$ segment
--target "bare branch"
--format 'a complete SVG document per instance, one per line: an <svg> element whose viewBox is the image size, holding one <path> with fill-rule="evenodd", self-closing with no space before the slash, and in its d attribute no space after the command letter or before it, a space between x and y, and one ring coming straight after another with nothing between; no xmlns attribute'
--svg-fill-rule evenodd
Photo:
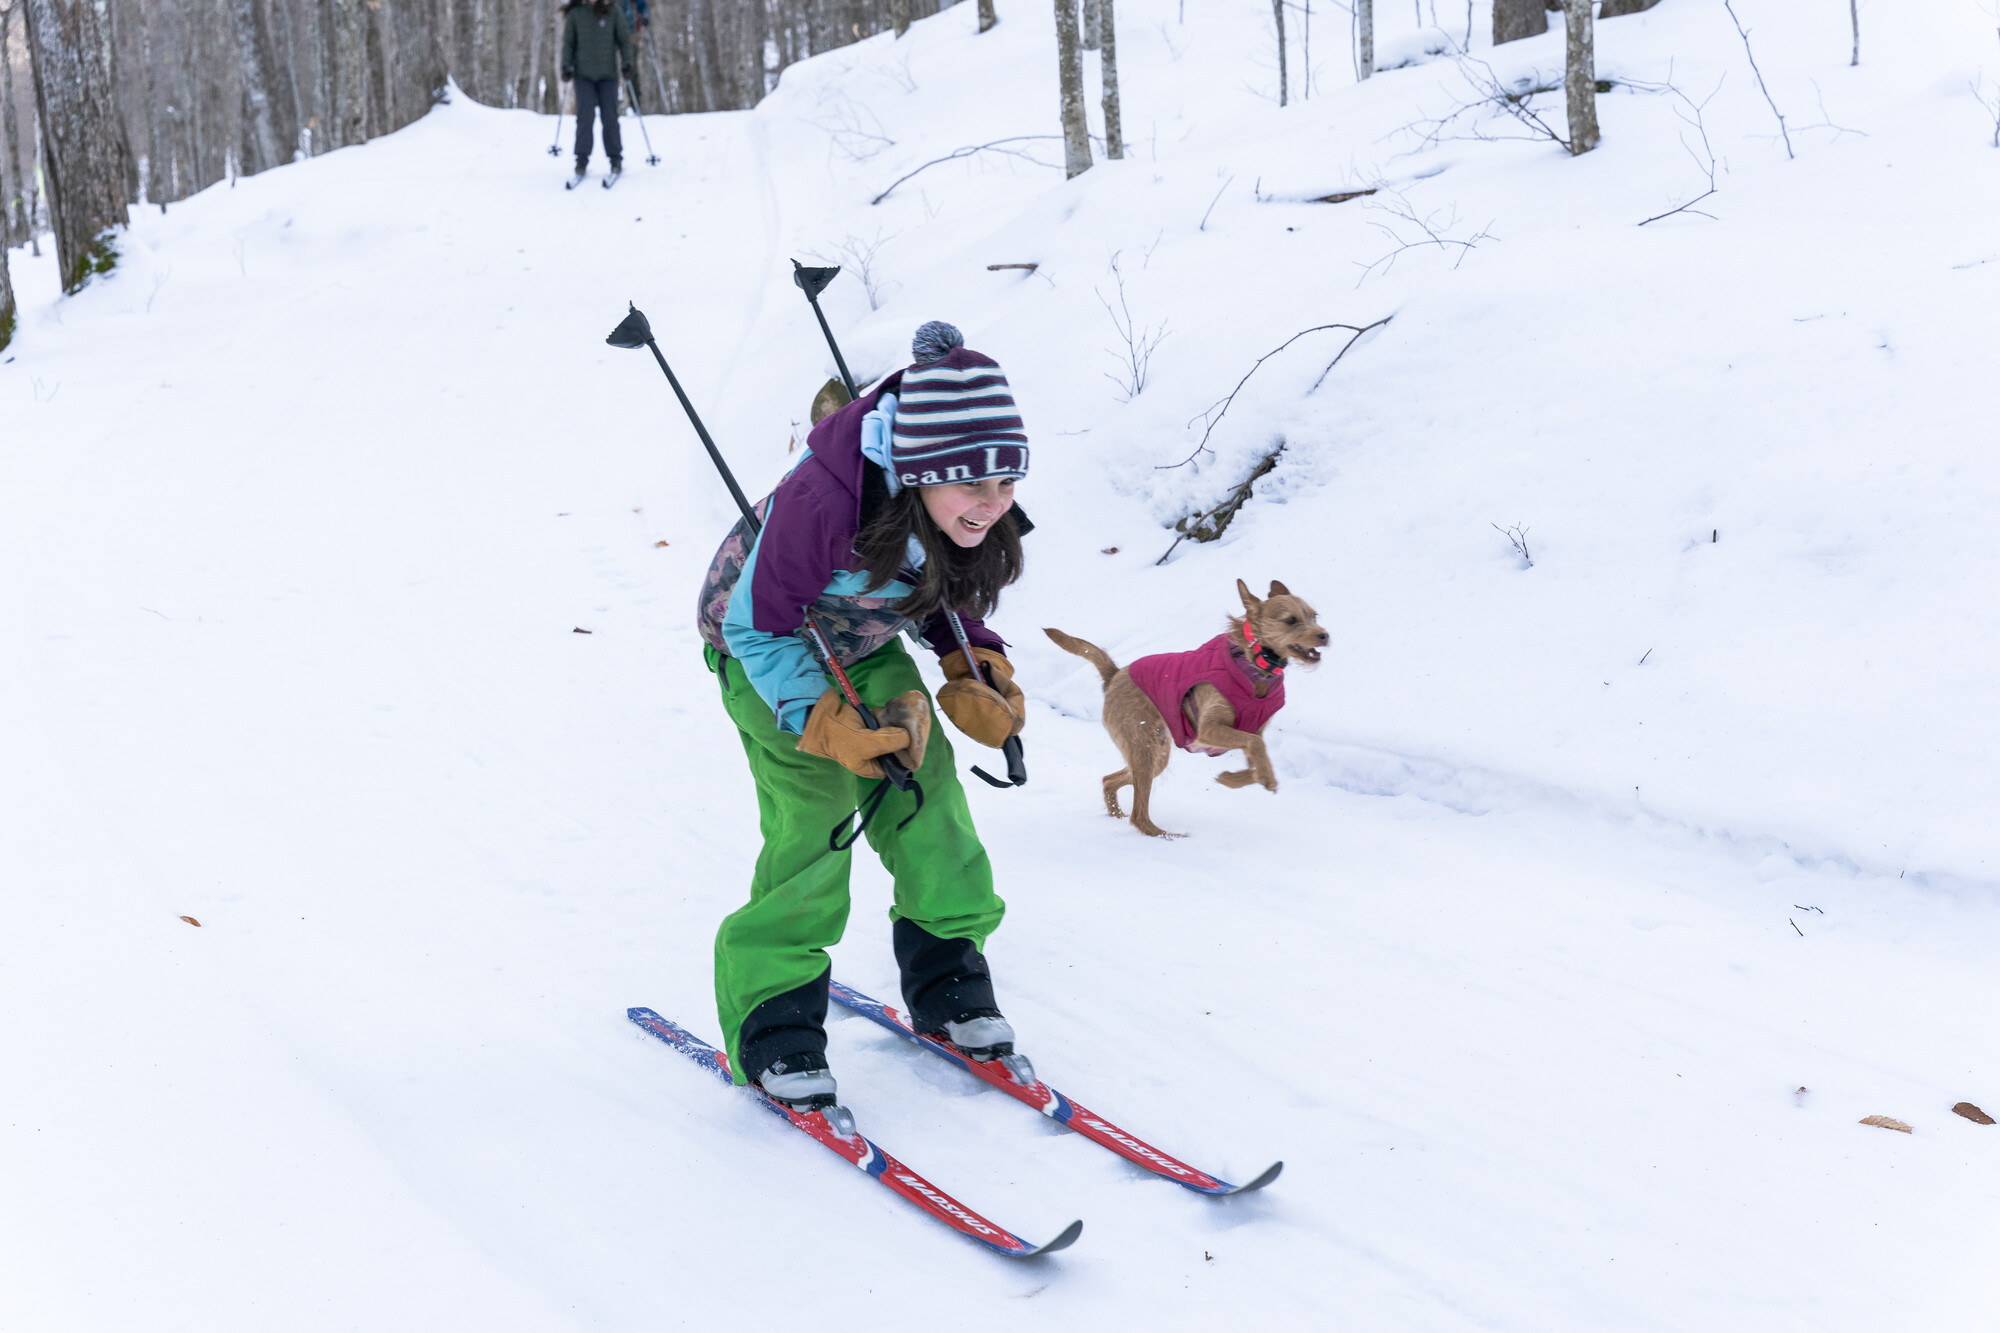
<svg viewBox="0 0 2000 1333"><path fill-rule="evenodd" d="M1229 184L1233 183L1233 174L1223 184L1218 190L1204 214L1197 230L1205 232L1206 223L1216 204Z"/></svg>
<svg viewBox="0 0 2000 1333"><path fill-rule="evenodd" d="M1779 111L1765 83L1755 60L1748 33L1733 10L1732 0L1724 0L1724 6L1732 19L1746 48L1746 54L1760 89L1778 122L1789 160L1795 158L1789 138L1783 113Z"/></svg>
<svg viewBox="0 0 2000 1333"><path fill-rule="evenodd" d="M1642 226L1685 212L1715 220L1714 215L1692 207L1717 193L1716 161L1701 112L1720 90L1723 80L1719 78L1717 86L1701 103L1695 103L1681 90L1670 82L1658 85L1631 83L1627 85L1649 92L1664 92L1678 99L1682 105L1674 108L1677 115L1696 130L1702 150L1698 154L1685 133L1681 135L1682 145L1706 176L1708 187L1703 193L1672 209L1636 224Z"/></svg>
<svg viewBox="0 0 2000 1333"><path fill-rule="evenodd" d="M1230 393L1188 422L1190 429L1197 421L1205 424L1204 434L1194 451L1179 463L1160 466L1157 470L1183 466L1205 451L1208 440L1227 412L1237 395L1263 363L1308 334L1334 329L1348 330L1352 336L1307 393L1315 391L1327 374L1351 346L1365 333L1388 323L1394 316L1386 316L1364 327L1345 323L1331 323L1302 330L1256 360Z"/></svg>
<svg viewBox="0 0 2000 1333"><path fill-rule="evenodd" d="M877 205L897 188L930 167L990 151L1023 159L1036 166L1051 167L1059 165L1043 162L1022 151L1003 147L1003 145L1026 141L1062 140L1060 135L1025 135L1012 136L981 145L961 147L944 156L925 163L902 176L869 201L871 205Z"/></svg>
<svg viewBox="0 0 2000 1333"><path fill-rule="evenodd" d="M852 234L848 235L830 256L813 252L813 257L828 263L838 263L854 272L861 282L871 310L879 309L887 288L896 285L887 283L880 271L877 260L879 249L898 234L894 233L885 236L879 230L872 239L864 240Z"/></svg>
<svg viewBox="0 0 2000 1333"><path fill-rule="evenodd" d="M1472 236L1462 239L1449 236L1448 231L1458 222L1455 208L1439 222L1443 210L1419 217L1404 197L1392 190L1385 194L1386 202L1378 202L1367 206L1382 211L1416 227L1421 235L1415 238L1405 237L1395 226L1371 220L1371 224L1397 243L1394 249L1363 267L1357 287L1379 266L1386 274L1403 252L1416 248L1435 247L1444 251L1457 246L1459 253L1454 268L1463 262L1464 257L1483 240L1495 239L1489 231L1483 228Z"/></svg>
<svg viewBox="0 0 2000 1333"><path fill-rule="evenodd" d="M1977 102L1994 118L1994 127L1993 146L2000 149L2000 87L1996 87L1993 103L1989 104L1984 94L1984 76L1982 71L1977 80L1968 82Z"/></svg>
<svg viewBox="0 0 2000 1333"><path fill-rule="evenodd" d="M1511 527L1503 528L1496 524L1491 525L1509 539L1510 543L1523 562L1523 568L1532 568L1533 563L1526 540L1527 527L1517 523Z"/></svg>
<svg viewBox="0 0 2000 1333"><path fill-rule="evenodd" d="M1405 127L1418 132L1419 142L1428 147L1448 139L1550 141L1570 151L1570 139L1541 117L1531 104L1535 96L1563 91L1563 84L1539 78L1521 79L1506 85L1487 62L1460 52L1455 59L1458 72L1474 93L1472 100L1460 103L1443 117ZM1491 134L1478 123L1481 114L1491 111L1507 115L1528 132L1521 134ZM1465 133L1446 133L1463 121L1466 125Z"/></svg>
<svg viewBox="0 0 2000 1333"><path fill-rule="evenodd" d="M1111 256L1110 268L1117 285L1118 304L1116 310L1101 291L1096 292L1123 344L1123 350L1106 348L1121 367L1117 374L1106 373L1106 377L1119 387L1127 403L1142 393L1146 385L1151 355L1170 330L1164 320L1157 326L1139 327L1130 311L1118 252Z"/></svg>

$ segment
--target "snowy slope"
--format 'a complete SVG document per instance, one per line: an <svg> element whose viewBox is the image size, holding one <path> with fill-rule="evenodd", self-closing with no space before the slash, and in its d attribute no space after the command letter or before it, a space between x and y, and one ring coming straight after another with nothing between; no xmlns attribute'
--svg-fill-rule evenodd
<svg viewBox="0 0 2000 1333"><path fill-rule="evenodd" d="M648 121L662 167L564 195L545 119L456 102L399 134L136 216L119 272L58 301L50 262L12 255L25 320L0 374L0 687L10 926L1 944L0 1329L660 1328L809 1315L828 1327L1234 1327L1286 1318L1354 1329L1993 1329L2000 1133L1949 1114L1957 1100L1997 1106L1995 915L1992 434L2000 165L1966 81L2000 77L2000 46L1975 4L1867 12L1858 69L1839 13L1786 0L1738 4L1798 154L1789 160L1721 6L1682 0L1599 27L1604 147L1575 161L1547 143L1419 139L1466 91L1449 58L1350 82L1343 23L1315 16L1313 97L1276 108L1267 6L1125 2L1120 45L1129 158L1079 177L996 153L900 175L963 146L1053 130L1054 55L1043 8L1002 1L1000 27L975 36L972 5L796 67L756 112ZM957 1241L713 1085L623 1020L646 1003L714 1038L708 940L740 895L757 842L749 784L697 653L692 595L731 507L652 366L601 341L635 299L750 491L771 483L829 361L787 263L875 243L880 309L844 274L826 304L857 372L893 368L916 322L943 316L1007 367L1036 443L1030 573L1000 613L1031 699L1028 788L971 794L1012 911L992 950L1008 1011L1049 1080L1212 1171L1288 1170L1265 1195L1219 1203L1182 1196L859 1022L834 1026L835 1067L865 1129L946 1188L1031 1239L1084 1216L1076 1249L1022 1268ZM1273 728L1279 794L1218 789L1210 761L1178 757L1154 808L1185 841L1152 843L1100 814L1096 678L1037 633L1056 624L1128 658L1211 635L1241 578L1283 579L1318 606L1336 645ZM837 975L888 997L887 880L863 857ZM1114 253L1138 319L1171 328L1131 403L1109 382ZM1217 502L1280 437L1287 452L1221 542L1166 551L1173 519ZM1258 370L1196 461L1200 413L1296 331L1388 317L1311 392L1337 336L1316 333ZM1694 98L1719 164L1710 214L1635 226L1706 189L1666 79ZM1556 34L1481 54L1505 75L1558 66ZM1384 11L1387 56L1442 45ZM1473 246L1414 248L1416 217ZM1491 525L1529 527L1526 570Z"/></svg>

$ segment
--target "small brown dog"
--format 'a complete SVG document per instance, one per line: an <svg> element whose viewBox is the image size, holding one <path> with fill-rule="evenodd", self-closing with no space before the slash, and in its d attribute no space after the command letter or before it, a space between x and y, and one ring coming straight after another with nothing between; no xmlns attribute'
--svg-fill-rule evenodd
<svg viewBox="0 0 2000 1333"><path fill-rule="evenodd" d="M1059 646L1095 664L1105 686L1104 725L1126 760L1126 767L1102 779L1107 813L1123 819L1117 792L1127 784L1133 787L1132 825L1146 835L1176 837L1153 824L1149 812L1151 782L1167 767L1173 745L1216 756L1237 748L1245 752L1249 768L1217 775L1219 783L1235 789L1256 782L1275 793L1277 784L1261 732L1284 702L1282 673L1291 660L1316 666L1330 635L1318 624L1314 609L1275 580L1264 600L1258 600L1240 578L1236 584L1246 615L1228 617L1229 630L1193 652L1142 657L1123 670L1101 648L1049 627L1044 632Z"/></svg>

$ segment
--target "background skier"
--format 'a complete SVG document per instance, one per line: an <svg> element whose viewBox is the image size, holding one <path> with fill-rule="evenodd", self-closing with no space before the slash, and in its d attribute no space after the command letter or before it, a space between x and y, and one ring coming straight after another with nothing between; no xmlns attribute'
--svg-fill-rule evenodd
<svg viewBox="0 0 2000 1333"><path fill-rule="evenodd" d="M882 755L913 753L924 798L887 788L865 834L894 878L893 939L905 1004L920 1031L937 1032L979 1060L1011 1055L1013 1032L998 1010L983 946L1005 913L942 732L929 734L929 698L899 635L916 625L948 676L937 704L963 733L996 749L1022 728L1023 702L1000 638L982 623L1023 568L1019 538L1030 526L1012 509L1014 481L1026 474L1030 450L1005 377L996 362L965 347L956 328L934 321L917 330L913 365L823 420L810 433L808 456L757 507L763 528L755 543L741 520L721 546L704 581L698 614L706 655L755 777L763 836L748 903L723 921L714 946L718 1008L735 1077L803 1110L835 1105L835 1083L825 1059L830 947L843 936L851 852L831 849L828 832L880 785ZM893 701L916 712L913 724L871 731L828 681L798 633L809 608L865 704L880 713ZM993 687L975 681L948 625L946 609L958 610Z"/></svg>
<svg viewBox="0 0 2000 1333"><path fill-rule="evenodd" d="M607 0L570 0L564 9L565 21L561 55L561 78L574 83L576 131L575 146L575 173L582 178L593 151L593 116L601 114L605 152L614 175L622 170L622 143L618 123L620 76L629 81L633 77L637 49L622 6Z"/></svg>

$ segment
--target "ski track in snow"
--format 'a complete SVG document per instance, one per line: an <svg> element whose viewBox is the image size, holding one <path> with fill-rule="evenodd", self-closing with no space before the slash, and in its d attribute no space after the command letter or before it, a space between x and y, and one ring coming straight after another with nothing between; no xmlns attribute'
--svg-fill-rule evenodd
<svg viewBox="0 0 2000 1333"><path fill-rule="evenodd" d="M1246 88L1264 58L1255 5L1195 15L1128 0L1119 41L1132 160L1074 181L1009 159L932 170L872 208L879 187L932 156L1048 121L1051 41L1026 9L972 46L972 5L794 68L758 112L649 120L659 155L611 191L562 192L544 118L456 103L394 136L139 213L114 277L58 302L51 260L10 256L25 318L0 380L0 700L10 855L0 1025L0 1330L663 1329L802 1310L828 1329L1057 1327L1597 1330L1994 1328L1998 1137L1947 1108L1997 1103L1989 681L1974 599L1991 588L1993 466L1963 432L2000 267L1960 269L2000 201L1990 162L1935 132L1959 107L1946 6L1864 40L1864 68L1840 83L1805 5L1770 3L1751 20L1781 95L1801 112L1809 73L1870 138L1816 137L1781 177L1731 27L1684 0L1600 25L1600 71L1712 86L1725 221L1630 229L1689 175L1675 122L1656 104L1604 97L1605 147L1572 163L1530 144L1382 145L1445 95L1437 61L1350 88L1317 45L1321 92L1280 116ZM749 493L768 489L829 361L789 266L880 235L891 281L876 312L844 274L826 304L857 375L892 369L917 322L945 315L1006 364L1036 438L1030 575L1000 612L1032 701L1026 789L969 788L1011 915L991 946L1004 1003L1044 1076L1163 1149L1232 1179L1287 1161L1270 1190L1229 1201L1186 1196L851 1015L831 1015L834 1064L865 1132L975 1209L1034 1241L1083 1216L1075 1249L1021 1266L966 1246L662 1050L623 1017L642 1003L715 1040L708 949L757 849L751 787L697 651L692 600L732 508L651 360L601 341L635 299ZM1278 575L1318 605L1337 642L1273 728L1279 794L1216 788L1213 762L1178 754L1155 798L1166 844L1103 817L1096 675L1041 641L1052 623L1131 656L1198 644L1233 606L1232 580ZM1420 256L1352 285L1389 243L1358 206L1280 205L1375 173L1498 234L1457 267ZM1259 373L1210 459L1182 471L1190 418L1298 327L1395 313L1311 398L1317 350ZM1142 319L1171 318L1153 388L1127 407L1103 383L1105 257L1121 250ZM1173 517L1216 500L1278 435L1287 460L1224 539L1153 568ZM885 874L862 856L836 976L891 997ZM1621 370L1560 396L1538 358L1594 346ZM859 161L825 132L860 104L894 145ZM1529 522L1538 565L1520 571L1487 523ZM1504 69L1549 62L1560 34L1494 56ZM1385 54L1427 44L1383 12ZM1744 298L1703 308L1696 274Z"/></svg>

